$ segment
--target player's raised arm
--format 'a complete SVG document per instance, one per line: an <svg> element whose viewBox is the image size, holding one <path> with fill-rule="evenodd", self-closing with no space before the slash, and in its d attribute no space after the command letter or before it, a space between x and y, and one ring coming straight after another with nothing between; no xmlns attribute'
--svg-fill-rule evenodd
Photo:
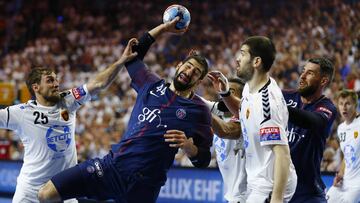
<svg viewBox="0 0 360 203"><path fill-rule="evenodd" d="M208 73L208 77L211 81L214 87L222 97L225 104L229 110L233 115L238 116L239 111L240 107L240 100L237 96L231 95L227 78L220 72L218 71L212 71Z"/></svg>
<svg viewBox="0 0 360 203"><path fill-rule="evenodd" d="M137 52L133 52L132 47L137 44L138 44L138 40L134 38L132 38L128 43L126 47L123 52L122 56L114 63L109 66L103 71L97 74L94 79L90 80L87 85L88 91L89 91L91 95L98 93L100 90L104 89L110 85L117 75L122 68L125 62L129 61L135 57L137 56Z"/></svg>

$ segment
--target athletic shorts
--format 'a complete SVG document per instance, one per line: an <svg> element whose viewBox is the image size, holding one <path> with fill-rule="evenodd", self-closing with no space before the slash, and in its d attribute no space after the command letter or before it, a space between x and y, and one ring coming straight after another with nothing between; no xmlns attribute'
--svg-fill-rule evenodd
<svg viewBox="0 0 360 203"><path fill-rule="evenodd" d="M147 177L140 173L136 173L129 175L121 175L112 163L111 154L109 154L102 159L96 158L85 161L56 175L51 179L57 190L63 200L76 197L78 198L83 197L99 200L105 200L112 199L118 202L136 203L140 202L147 203L155 203L160 191L161 185L151 184L152 185L147 184Z"/></svg>

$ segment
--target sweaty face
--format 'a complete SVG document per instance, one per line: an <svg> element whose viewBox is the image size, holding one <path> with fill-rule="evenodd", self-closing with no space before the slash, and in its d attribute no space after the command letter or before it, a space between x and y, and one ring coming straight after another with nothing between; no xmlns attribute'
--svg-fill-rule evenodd
<svg viewBox="0 0 360 203"><path fill-rule="evenodd" d="M42 75L42 76L41 80L37 90L33 90L36 92L44 98L45 100L56 103L56 102L60 101L60 98L59 83L56 77L56 74L54 73L49 74L51 75Z"/></svg>
<svg viewBox="0 0 360 203"><path fill-rule="evenodd" d="M301 96L307 97L313 95L320 87L322 76L321 78L320 70L320 66L317 64L313 64L315 63L308 62L303 69L303 70L300 76L299 81L298 90Z"/></svg>
<svg viewBox="0 0 360 203"><path fill-rule="evenodd" d="M251 63L252 60L248 45L243 45L240 50L240 52L237 58L237 76L244 79L246 81L248 81L253 77L254 73L254 68Z"/></svg>
<svg viewBox="0 0 360 203"><path fill-rule="evenodd" d="M197 83L200 79L203 70L200 64L194 59L190 59L183 64L180 64L177 68L174 79L174 86L177 91L184 91L193 88Z"/></svg>
<svg viewBox="0 0 360 203"><path fill-rule="evenodd" d="M340 97L338 101L338 105L341 116L344 120L350 120L355 117L356 113L356 104L349 95L348 97Z"/></svg>

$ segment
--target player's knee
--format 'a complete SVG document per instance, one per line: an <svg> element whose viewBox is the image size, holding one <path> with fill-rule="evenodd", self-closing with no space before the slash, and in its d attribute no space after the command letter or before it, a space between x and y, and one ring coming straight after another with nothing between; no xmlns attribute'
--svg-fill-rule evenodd
<svg viewBox="0 0 360 203"><path fill-rule="evenodd" d="M41 203L59 202L61 201L61 199L54 185L51 181L49 181L41 188L40 189L38 193L38 198Z"/></svg>

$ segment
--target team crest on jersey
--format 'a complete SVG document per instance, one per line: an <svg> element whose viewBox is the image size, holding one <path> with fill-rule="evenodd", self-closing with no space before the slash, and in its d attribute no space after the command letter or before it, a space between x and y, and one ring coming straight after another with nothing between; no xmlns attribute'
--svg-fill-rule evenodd
<svg viewBox="0 0 360 203"><path fill-rule="evenodd" d="M281 140L280 131L279 127L265 127L260 129L260 142L266 141Z"/></svg>
<svg viewBox="0 0 360 203"><path fill-rule="evenodd" d="M68 121L69 119L69 114L67 110L62 110L61 112L61 116L64 121Z"/></svg>
<svg viewBox="0 0 360 203"><path fill-rule="evenodd" d="M186 111L185 110L181 108L182 109L178 109L176 112L176 114L177 118L182 119L184 119L186 116Z"/></svg>
<svg viewBox="0 0 360 203"><path fill-rule="evenodd" d="M72 90L72 94L73 94L76 100L82 99L81 98L85 95L86 95L86 93L83 87L76 87L78 88L73 88Z"/></svg>
<svg viewBox="0 0 360 203"><path fill-rule="evenodd" d="M354 139L357 139L358 135L358 131L355 131L354 134Z"/></svg>
<svg viewBox="0 0 360 203"><path fill-rule="evenodd" d="M246 111L246 119L248 119L250 114L250 110L249 107Z"/></svg>

